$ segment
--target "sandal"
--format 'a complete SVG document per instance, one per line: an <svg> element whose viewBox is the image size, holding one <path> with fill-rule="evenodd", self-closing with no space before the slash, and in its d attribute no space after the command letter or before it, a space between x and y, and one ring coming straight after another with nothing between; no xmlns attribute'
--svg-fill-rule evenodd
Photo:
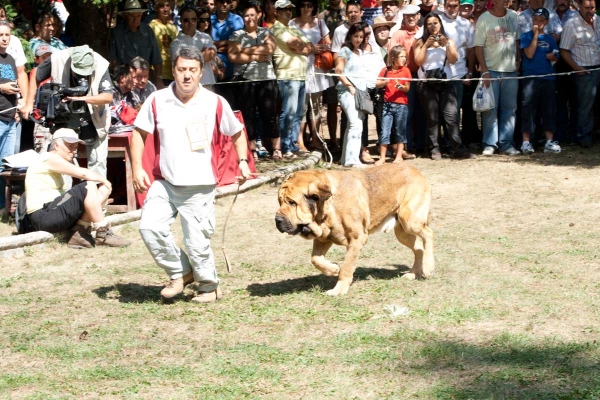
<svg viewBox="0 0 600 400"><path fill-rule="evenodd" d="M276 162L280 161L284 161L283 160L282 154L280 149L276 149L273 151L272 160Z"/></svg>

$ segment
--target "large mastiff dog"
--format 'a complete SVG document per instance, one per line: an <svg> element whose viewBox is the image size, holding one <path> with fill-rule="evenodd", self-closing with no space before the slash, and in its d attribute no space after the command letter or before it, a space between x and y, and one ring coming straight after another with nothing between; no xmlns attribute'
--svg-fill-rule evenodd
<svg viewBox="0 0 600 400"><path fill-rule="evenodd" d="M398 241L412 250L415 258L412 268L405 276L410 279L426 278L434 272L433 233L428 224L431 199L431 189L424 176L415 168L405 163L384 165L364 170L338 171L312 170L294 173L285 180L278 191L279 208L275 218L277 229L281 232L313 240L311 263L326 276L338 276L337 285L326 293L333 296L347 293L352 281L360 251L367 242L370 234L381 231L388 233L393 229ZM333 244L344 246L348 249L341 267L324 257Z"/></svg>

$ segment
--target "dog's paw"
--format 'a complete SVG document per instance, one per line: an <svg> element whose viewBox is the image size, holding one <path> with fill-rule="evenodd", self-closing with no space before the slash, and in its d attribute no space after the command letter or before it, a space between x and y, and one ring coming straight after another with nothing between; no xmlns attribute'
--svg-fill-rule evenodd
<svg viewBox="0 0 600 400"><path fill-rule="evenodd" d="M418 279L414 273L407 273L402 276L403 279L412 280Z"/></svg>
<svg viewBox="0 0 600 400"><path fill-rule="evenodd" d="M339 281L334 288L325 292L327 296L335 296L347 294L347 293L349 289L349 285L343 284L340 285Z"/></svg>

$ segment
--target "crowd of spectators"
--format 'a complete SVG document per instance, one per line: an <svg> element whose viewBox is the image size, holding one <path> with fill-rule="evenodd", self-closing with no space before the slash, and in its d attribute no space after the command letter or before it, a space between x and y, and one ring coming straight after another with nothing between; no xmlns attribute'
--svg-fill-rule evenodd
<svg viewBox="0 0 600 400"><path fill-rule="evenodd" d="M20 112L4 112L0 117L0 157L19 151L20 118L31 118L38 85L61 71L57 63L91 62L82 69L87 75L73 73L72 85L82 77L100 84L85 99L92 117L106 109L111 122L93 120L99 138L90 142L100 158L88 165L102 176L106 175L103 129L113 132L128 126L149 94L172 83L171 55L182 45L198 46L205 60L201 83L204 87L219 94L242 112L254 157L268 156L275 160L293 160L323 146L319 136L322 109L326 112L330 140L327 146L336 153L341 146L341 163L346 166L363 167L376 162L368 152L368 115L356 106L356 93L363 91L374 100L374 111L381 152L379 164L388 156L399 162L421 152L438 161L444 152L458 159L472 158L475 151L487 156L498 152L505 155L530 154L538 147L546 152L561 152L561 144L575 143L583 147L591 147L596 90L600 83L600 33L594 0L424 0L348 0L332 0L321 10L317 0L217 0L144 2L127 0L121 3L110 36L106 59L86 46L75 47L67 31L69 13L60 0L55 0L51 10L37 10L28 23L20 13L12 22L0 8L0 31L8 40L0 38L0 99L5 109L20 106ZM495 108L482 112L480 120L471 105L479 77L494 92ZM329 69L318 68L317 60L331 51L333 62ZM35 137L48 139L50 132L36 126ZM433 77L456 79L452 81L424 81ZM18 26L21 39L11 34ZM572 72L568 75L555 76L554 72Z"/></svg>

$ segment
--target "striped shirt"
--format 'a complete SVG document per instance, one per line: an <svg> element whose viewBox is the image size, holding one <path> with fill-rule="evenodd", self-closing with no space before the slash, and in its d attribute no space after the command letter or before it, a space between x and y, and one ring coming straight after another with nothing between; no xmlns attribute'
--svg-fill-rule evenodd
<svg viewBox="0 0 600 400"><path fill-rule="evenodd" d="M592 21L593 26L589 24L579 15L570 19L566 23L561 37L560 48L570 51L573 59L579 66L586 67L596 66L600 65L600 46L599 35L600 33L598 17L594 15Z"/></svg>

